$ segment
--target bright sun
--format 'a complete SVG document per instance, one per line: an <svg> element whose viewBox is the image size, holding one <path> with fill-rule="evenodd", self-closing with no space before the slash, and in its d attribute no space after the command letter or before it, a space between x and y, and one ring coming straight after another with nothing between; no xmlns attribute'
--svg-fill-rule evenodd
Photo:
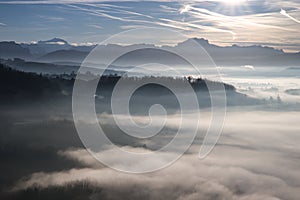
<svg viewBox="0 0 300 200"><path fill-rule="evenodd" d="M241 4L247 0L221 0L221 2L231 5L237 5Z"/></svg>

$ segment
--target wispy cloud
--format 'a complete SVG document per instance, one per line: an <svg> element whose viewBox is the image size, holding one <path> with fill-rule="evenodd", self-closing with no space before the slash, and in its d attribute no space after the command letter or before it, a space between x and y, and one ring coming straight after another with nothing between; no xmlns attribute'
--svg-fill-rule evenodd
<svg viewBox="0 0 300 200"><path fill-rule="evenodd" d="M98 3L103 2L107 3L109 1L105 0L35 0L37 1L33 0L16 1L12 0L13 1L4 1L0 2L0 4L63 4L82 3ZM225 0L194 0L194 2L210 2L208 1L215 2L221 2ZM110 2L128 2L133 1L131 2L136 2L136 0L113 0ZM172 2L169 0L151 0L154 2ZM177 0L173 2L186 2L186 0ZM141 2L144 1L150 1L148 0L140 0Z"/></svg>
<svg viewBox="0 0 300 200"><path fill-rule="evenodd" d="M99 17L101 26L99 27L98 22L89 22L90 26L99 29L102 27L107 31L115 31L107 34L115 34L119 30L131 28L136 28L149 26L154 27L166 27L177 30L191 37L204 37L209 40L218 45L242 43L246 44L279 44L273 47L299 51L300 41L299 34L300 2L296 0L289 0L285 1L279 0L269 1L249 0L237 5L229 4L222 0L201 0L191 1L177 0L173 1L167 0L154 0L151 4L151 10L143 9L144 2L134 3L122 3L126 0L119 0L112 3L105 0L44 0L32 1L34 0L16 1L1 1L0 4L62 4L58 7L67 12L75 12L79 15L90 15L94 17ZM54 21L63 20L55 16L49 16L48 20ZM101 20L110 20L110 27L105 27ZM67 26L73 26L69 22Z"/></svg>
<svg viewBox="0 0 300 200"><path fill-rule="evenodd" d="M169 19L165 19L161 18L161 20L168 22L170 22L174 24L181 25L182 29L184 27L191 27L196 29L207 30L213 31L216 32L223 32L232 34L233 36L237 34L232 31L223 29L222 29L211 26L206 26L198 24L191 23L187 22L182 22Z"/></svg>
<svg viewBox="0 0 300 200"><path fill-rule="evenodd" d="M289 18L297 23L300 23L300 21L288 14L286 10L282 9L281 8L280 14L281 14Z"/></svg>
<svg viewBox="0 0 300 200"><path fill-rule="evenodd" d="M126 22L146 23L152 23L150 22L145 20L135 19L130 19L123 17L116 16L111 14L106 14L108 13L101 11L103 10L88 8L77 5L67 5L68 7L76 9L81 11L85 11L88 14L100 17L109 18L109 19L121 21Z"/></svg>
<svg viewBox="0 0 300 200"><path fill-rule="evenodd" d="M255 67L251 65L246 65L241 67L249 70L255 70Z"/></svg>
<svg viewBox="0 0 300 200"><path fill-rule="evenodd" d="M126 10L131 8L129 7L118 6L106 4L84 4L86 5L97 8L103 9L103 7L109 8L109 12L113 12L126 15L126 14L134 16L144 17L148 18L153 19L153 17L149 15L143 14L141 13L128 10Z"/></svg>
<svg viewBox="0 0 300 200"><path fill-rule="evenodd" d="M54 22L58 22L65 21L65 18L61 17L52 16L38 15L37 16L37 17L50 21Z"/></svg>
<svg viewBox="0 0 300 200"><path fill-rule="evenodd" d="M298 32L299 27L278 15L278 8L269 7L256 9L249 12L241 13L237 15L225 15L218 9L209 9L198 4L193 3L191 4L183 4L179 11L185 18L185 23L192 24L198 24L203 25L207 24L216 29L229 31L235 34L232 39L228 38L227 41L224 37L214 34L207 35L207 39L222 42L221 40L231 43L235 43L235 41L242 41L250 43L252 42L259 43L278 43L279 40L284 44L290 44L292 40L292 45L300 44L300 38L296 36ZM290 4L296 6L293 9L295 16L299 15L300 4L294 3ZM242 6L247 10L251 9L251 6L246 3ZM296 18L289 15L289 18L296 22L300 22ZM283 1L275 1L278 4ZM250 2L255 5L254 1ZM292 46L291 49L295 49ZM284 2L285 6L286 2Z"/></svg>
<svg viewBox="0 0 300 200"><path fill-rule="evenodd" d="M99 25L95 24L91 24L88 26L98 29L103 29L103 27Z"/></svg>
<svg viewBox="0 0 300 200"><path fill-rule="evenodd" d="M137 25L123 25L125 26L120 26L121 29L134 29L143 28L147 28L147 26Z"/></svg>

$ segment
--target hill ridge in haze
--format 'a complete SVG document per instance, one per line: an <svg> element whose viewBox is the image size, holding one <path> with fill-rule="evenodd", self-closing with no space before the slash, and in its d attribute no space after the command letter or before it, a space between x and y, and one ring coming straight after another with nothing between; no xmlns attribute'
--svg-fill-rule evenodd
<svg viewBox="0 0 300 200"><path fill-rule="evenodd" d="M242 66L246 65L261 66L275 66L298 67L300 62L300 52L296 53L287 53L282 50L267 46L259 45L240 46L235 44L230 46L219 46L211 43L207 40L203 38L192 38L181 42L174 46L162 46L168 49L184 49L185 52L198 56L197 54L198 49L194 49L188 44L192 41L195 41L201 45L207 52L218 66ZM0 58L4 59L13 58L21 58L26 60L30 60L52 62L74 62L81 63L85 57L96 45L73 45L68 43L67 41L60 38L53 38L53 39L42 41L35 43L21 43L19 44L15 42L0 42ZM98 48L104 48L104 52L110 53L122 52L125 48L129 51L137 46L140 48L145 48L161 49L162 47L155 46L151 44L134 44L130 45L109 44L98 46Z"/></svg>

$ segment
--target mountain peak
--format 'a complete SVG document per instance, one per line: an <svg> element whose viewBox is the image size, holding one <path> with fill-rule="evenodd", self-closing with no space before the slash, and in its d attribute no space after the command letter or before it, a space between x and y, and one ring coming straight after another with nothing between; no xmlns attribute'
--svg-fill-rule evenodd
<svg viewBox="0 0 300 200"><path fill-rule="evenodd" d="M189 39L188 39L180 43L178 43L178 46L185 45L185 44L189 44L191 42L196 42L200 44L202 46L216 46L211 44L210 45L209 41L203 38L191 38Z"/></svg>
<svg viewBox="0 0 300 200"><path fill-rule="evenodd" d="M49 40L43 41L39 41L38 44L51 44L64 45L68 45L68 42L60 38L54 38Z"/></svg>
<svg viewBox="0 0 300 200"><path fill-rule="evenodd" d="M203 38L193 38L190 40L193 40L203 45L209 45L210 44L209 41Z"/></svg>

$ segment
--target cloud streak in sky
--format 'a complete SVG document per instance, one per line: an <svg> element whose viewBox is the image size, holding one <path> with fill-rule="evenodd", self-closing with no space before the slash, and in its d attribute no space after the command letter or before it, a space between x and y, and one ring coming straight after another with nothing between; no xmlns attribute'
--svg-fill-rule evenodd
<svg viewBox="0 0 300 200"><path fill-rule="evenodd" d="M99 0L61 0L63 1L52 0L48 1L1 1L0 4L60 4L60 10L80 16L83 20L93 15L95 22L88 22L88 24L96 24L102 27L108 35L113 35L124 29L124 27L143 27L147 26L156 27L165 27L177 30L190 37L205 38L215 44L223 46L230 44L273 44L280 43L271 47L282 48L289 51L300 51L299 25L300 11L300 3L294 0L282 1L277 0L273 1L267 0L262 1L254 0L246 1L240 4L227 4L222 0L177 1L161 0L154 1L150 3L145 1L137 3L125 1L114 1L115 3ZM76 35L67 37L78 38L80 34L84 36L84 29L80 29ZM287 17L286 19L279 14L280 8L289 7L289 14L283 8L280 13ZM98 41L85 41L81 38L74 42L100 42ZM71 19L70 17L67 25L72 28ZM97 35L91 35L91 38L97 38ZM60 25L66 27L62 21ZM99 28L90 26L88 27L97 29ZM69 16L62 16L67 19ZM150 9L145 9L146 5ZM99 34L98 30L95 34ZM43 25L43 22L38 23ZM84 24L82 26L89 26Z"/></svg>
<svg viewBox="0 0 300 200"><path fill-rule="evenodd" d="M300 23L300 21L293 17L288 14L286 10L281 9L280 14L281 14L289 18L297 23Z"/></svg>

